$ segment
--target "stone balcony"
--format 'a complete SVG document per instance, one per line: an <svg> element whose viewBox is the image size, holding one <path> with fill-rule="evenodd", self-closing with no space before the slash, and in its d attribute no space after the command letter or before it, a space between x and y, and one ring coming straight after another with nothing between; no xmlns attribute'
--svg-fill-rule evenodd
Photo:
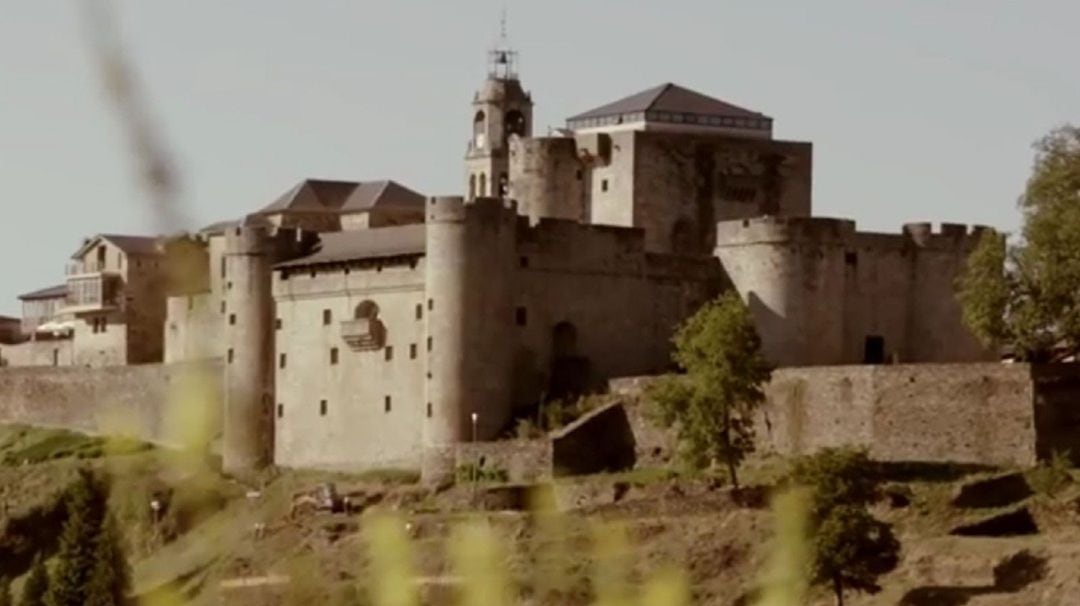
<svg viewBox="0 0 1080 606"><path fill-rule="evenodd" d="M374 318L359 318L341 322L341 332L342 338L350 348L356 351L364 351L381 349L384 343L385 331L381 321Z"/></svg>

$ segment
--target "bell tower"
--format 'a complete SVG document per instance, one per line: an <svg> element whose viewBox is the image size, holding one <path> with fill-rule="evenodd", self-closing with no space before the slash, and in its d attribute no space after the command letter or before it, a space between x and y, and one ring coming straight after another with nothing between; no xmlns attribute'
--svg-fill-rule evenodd
<svg viewBox="0 0 1080 606"><path fill-rule="evenodd" d="M511 136L530 137L532 132L532 113L533 105L530 94L523 89L517 75L517 52L511 49L506 39L506 19L503 15L501 33L498 43L488 53L488 66L487 77L482 87L474 96L472 104L472 134L465 157L467 190L467 199L471 201L478 197L501 197L508 191L509 157L509 140Z"/></svg>

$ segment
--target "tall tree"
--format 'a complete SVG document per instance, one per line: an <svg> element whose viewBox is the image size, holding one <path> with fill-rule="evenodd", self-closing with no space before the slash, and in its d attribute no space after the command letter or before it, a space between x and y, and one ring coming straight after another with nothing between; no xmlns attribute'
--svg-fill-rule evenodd
<svg viewBox="0 0 1080 606"><path fill-rule="evenodd" d="M1080 353L1080 127L1065 126L1052 131L1037 143L1034 168L1019 203L1024 222L1019 242L1009 248L1000 234L989 232L980 240L958 282L958 294L967 326L988 346L1011 345L1021 359L1042 361Z"/></svg>
<svg viewBox="0 0 1080 606"><path fill-rule="evenodd" d="M812 536L813 564L812 575L814 582L831 588L838 606L843 606L845 589L874 593L880 589L876 579L896 566L900 547L889 525L874 518L868 509L878 495L876 475L865 453L846 449L826 449L814 455L797 460L789 474L789 482L808 486L812 491L810 518Z"/></svg>
<svg viewBox="0 0 1080 606"><path fill-rule="evenodd" d="M725 464L732 485L738 489L737 468L754 447L753 412L764 399L763 386L771 376L771 369L761 353L761 343L748 309L733 290L702 307L679 328L674 338L674 360L686 373L664 377L650 388L649 395L656 404L657 416L661 423L677 429L682 453L687 462L697 467L720 463Z"/></svg>
<svg viewBox="0 0 1080 606"><path fill-rule="evenodd" d="M81 470L78 479L70 490L67 497L67 519L62 530L57 558L46 599L47 606L83 606L85 593L95 562L96 541L100 530L104 511L104 502L102 491L90 471Z"/></svg>
<svg viewBox="0 0 1080 606"><path fill-rule="evenodd" d="M85 591L85 606L122 606L125 602L125 596L130 586L130 570L122 546L122 540L111 515L106 515L96 539L94 555L95 562Z"/></svg>
<svg viewBox="0 0 1080 606"><path fill-rule="evenodd" d="M20 602L20 606L45 606L45 598L49 585L48 572L44 561L40 553L35 558L30 574L23 586Z"/></svg>

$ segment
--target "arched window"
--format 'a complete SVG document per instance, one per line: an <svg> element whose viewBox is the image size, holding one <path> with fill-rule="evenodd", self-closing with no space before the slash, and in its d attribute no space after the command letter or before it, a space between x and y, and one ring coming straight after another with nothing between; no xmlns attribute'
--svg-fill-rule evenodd
<svg viewBox="0 0 1080 606"><path fill-rule="evenodd" d="M468 197L470 200L476 197L476 174L470 174L469 179L469 192Z"/></svg>
<svg viewBox="0 0 1080 606"><path fill-rule="evenodd" d="M473 129L474 143L477 148L483 148L485 144L486 126L486 114L481 110L475 114L474 118Z"/></svg>
<svg viewBox="0 0 1080 606"><path fill-rule="evenodd" d="M487 190L486 173L480 173L479 177L477 195L483 197L487 195Z"/></svg>
<svg viewBox="0 0 1080 606"><path fill-rule="evenodd" d="M525 136L526 130L526 120L524 115L519 110L512 110L506 113L504 121L504 132L507 139L512 135Z"/></svg>
<svg viewBox="0 0 1080 606"><path fill-rule="evenodd" d="M370 300L366 300L357 305L354 312L354 319L367 319L372 320L377 318L379 309L377 304Z"/></svg>

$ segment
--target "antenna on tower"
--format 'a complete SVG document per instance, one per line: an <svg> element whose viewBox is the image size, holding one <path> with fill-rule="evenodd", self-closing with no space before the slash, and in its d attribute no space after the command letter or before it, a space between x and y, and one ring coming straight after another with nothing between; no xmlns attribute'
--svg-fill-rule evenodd
<svg viewBox="0 0 1080 606"><path fill-rule="evenodd" d="M489 77L504 80L511 80L517 78L516 70L517 54L509 45L507 33L507 11L504 4L501 12L500 23L500 33L499 38L493 49L489 53Z"/></svg>

